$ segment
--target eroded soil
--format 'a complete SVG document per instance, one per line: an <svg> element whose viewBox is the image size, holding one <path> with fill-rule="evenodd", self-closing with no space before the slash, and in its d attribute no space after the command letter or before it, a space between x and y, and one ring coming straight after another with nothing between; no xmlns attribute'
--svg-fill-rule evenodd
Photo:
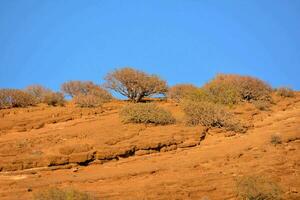
<svg viewBox="0 0 300 200"><path fill-rule="evenodd" d="M275 104L267 111L259 111L253 105L245 104L232 109L237 117L248 126L248 131L244 134L237 134L220 129L208 129L202 126L190 127L185 125L183 113L177 105L167 102L158 102L159 105L171 111L178 121L175 125L161 126L134 124L122 124L118 113L120 108L126 102L114 102L97 109L82 109L69 105L65 107L49 107L41 105L31 108L0 110L0 199L10 200L31 199L33 193L50 186L65 187L71 187L94 194L101 199L236 199L235 185L236 179L244 175L259 175L276 181L283 189L285 199L300 199L300 181L299 177L300 163L300 96L293 98L275 98ZM279 135L282 139L282 144L273 145L270 141L273 134Z"/></svg>

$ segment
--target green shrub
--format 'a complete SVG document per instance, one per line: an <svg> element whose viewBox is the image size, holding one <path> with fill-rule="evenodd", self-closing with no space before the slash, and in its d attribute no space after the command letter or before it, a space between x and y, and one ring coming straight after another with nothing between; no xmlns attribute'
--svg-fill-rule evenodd
<svg viewBox="0 0 300 200"><path fill-rule="evenodd" d="M0 89L0 109L3 108L23 107L31 106L36 104L37 103L34 97L31 95L21 90L15 89Z"/></svg>
<svg viewBox="0 0 300 200"><path fill-rule="evenodd" d="M178 84L173 86L168 89L167 97L170 99L171 99L176 102L180 102L181 101L185 98L191 95L197 91L197 87L191 84Z"/></svg>
<svg viewBox="0 0 300 200"><path fill-rule="evenodd" d="M234 118L233 114L227 111L224 107L219 104L211 103L213 102L201 101L186 101L182 103L183 109L187 117L187 123L190 125L196 125L200 124L209 127L216 127L220 128L223 127L228 130L238 132L245 132L245 128L242 126L238 120Z"/></svg>
<svg viewBox="0 0 300 200"><path fill-rule="evenodd" d="M175 123L175 119L170 112L163 109L154 104L150 103L137 103L135 104L129 104L122 108L120 115L124 122L140 123L144 123L157 124L163 125Z"/></svg>
<svg viewBox="0 0 300 200"><path fill-rule="evenodd" d="M48 92L44 94L43 99L43 103L45 103L52 106L63 106L65 104L64 95L62 93L58 92Z"/></svg>
<svg viewBox="0 0 300 200"><path fill-rule="evenodd" d="M237 181L237 194L240 200L280 200L281 198L282 191L279 186L275 183L271 181L265 179L261 177L251 176L247 176L243 177Z"/></svg>
<svg viewBox="0 0 300 200"><path fill-rule="evenodd" d="M291 89L287 87L280 87L282 88L278 88L276 91L276 93L278 96L285 97L294 97L295 95L294 91Z"/></svg>
<svg viewBox="0 0 300 200"><path fill-rule="evenodd" d="M96 200L96 198L91 196L90 194L82 192L72 189L62 189L54 188L50 188L36 193L35 192L33 200Z"/></svg>

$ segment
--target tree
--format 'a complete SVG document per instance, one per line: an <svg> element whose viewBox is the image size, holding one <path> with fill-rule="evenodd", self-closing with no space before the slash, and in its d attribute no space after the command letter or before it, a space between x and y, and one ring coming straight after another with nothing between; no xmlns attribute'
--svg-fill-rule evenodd
<svg viewBox="0 0 300 200"><path fill-rule="evenodd" d="M108 88L117 92L124 96L128 97L131 101L136 102L141 102L142 98L151 96L157 94L165 94L167 91L167 86L166 81L162 80L156 75L150 75L138 70L128 67L115 70L112 72L107 74L105 78L106 82L104 85Z"/></svg>

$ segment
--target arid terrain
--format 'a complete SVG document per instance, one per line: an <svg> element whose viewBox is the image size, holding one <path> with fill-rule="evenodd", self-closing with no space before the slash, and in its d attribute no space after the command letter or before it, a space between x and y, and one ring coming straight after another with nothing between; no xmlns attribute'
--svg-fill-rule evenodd
<svg viewBox="0 0 300 200"><path fill-rule="evenodd" d="M278 183L282 189L284 199L300 199L300 96L298 92L294 98L284 98L274 97L274 103L268 111L259 110L249 103L243 103L232 108L236 116L249 126L247 132L238 134L218 128L208 128L201 126L186 126L184 119L184 114L177 104L167 101L160 101L154 102L169 111L175 116L177 123L170 125L151 125L124 123L120 120L119 113L120 108L128 102L122 101L114 101L106 104L101 108L78 108L70 103L63 107L52 107L41 104L33 107L25 108L0 109L0 200L22 200L31 199L35 192L53 186L61 188L71 187L94 195L100 199L209 199L236 199L236 180L242 176L253 175L265 177ZM276 145L271 143L271 136L277 135L282 141Z"/></svg>

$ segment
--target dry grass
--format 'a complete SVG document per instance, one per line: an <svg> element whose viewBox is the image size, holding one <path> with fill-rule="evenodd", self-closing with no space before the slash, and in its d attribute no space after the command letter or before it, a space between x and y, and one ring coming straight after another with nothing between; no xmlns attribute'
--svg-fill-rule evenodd
<svg viewBox="0 0 300 200"><path fill-rule="evenodd" d="M271 106L270 102L266 101L254 101L253 103L255 107L259 110L264 111L269 111Z"/></svg>
<svg viewBox="0 0 300 200"><path fill-rule="evenodd" d="M228 112L223 106L211 102L203 101L186 101L182 103L183 109L187 117L187 123L190 125L196 125L200 124L209 127L216 127L221 128L223 127L228 130L238 132L243 132L247 131L245 129L238 120L234 117L232 113Z"/></svg>
<svg viewBox="0 0 300 200"><path fill-rule="evenodd" d="M122 108L121 112L120 110L120 115L124 122L129 123L127 122L137 123L154 124L159 125L163 125L175 123L175 119L169 111L164 110L164 109L159 107L155 104L149 103L138 103L136 104L129 104Z"/></svg>
<svg viewBox="0 0 300 200"><path fill-rule="evenodd" d="M265 179L261 177L251 176L247 176L240 178L237 182L237 194L240 200L278 200L282 199L281 196L282 192L279 186L274 182Z"/></svg>
<svg viewBox="0 0 300 200"><path fill-rule="evenodd" d="M15 89L0 89L0 109L4 108L21 107L25 107L29 106L36 105L37 102L33 96L21 90Z"/></svg>
<svg viewBox="0 0 300 200"><path fill-rule="evenodd" d="M82 192L72 189L64 189L54 188L50 188L36 193L35 192L33 200L96 200L96 198L91 196L90 194Z"/></svg>
<svg viewBox="0 0 300 200"><path fill-rule="evenodd" d="M94 95L77 95L79 96L75 96L73 100L76 105L80 107L101 107L105 101L106 100L98 96Z"/></svg>
<svg viewBox="0 0 300 200"><path fill-rule="evenodd" d="M295 97L295 93L294 92L291 88L285 87L281 87L277 89L276 92L277 95L283 97Z"/></svg>

